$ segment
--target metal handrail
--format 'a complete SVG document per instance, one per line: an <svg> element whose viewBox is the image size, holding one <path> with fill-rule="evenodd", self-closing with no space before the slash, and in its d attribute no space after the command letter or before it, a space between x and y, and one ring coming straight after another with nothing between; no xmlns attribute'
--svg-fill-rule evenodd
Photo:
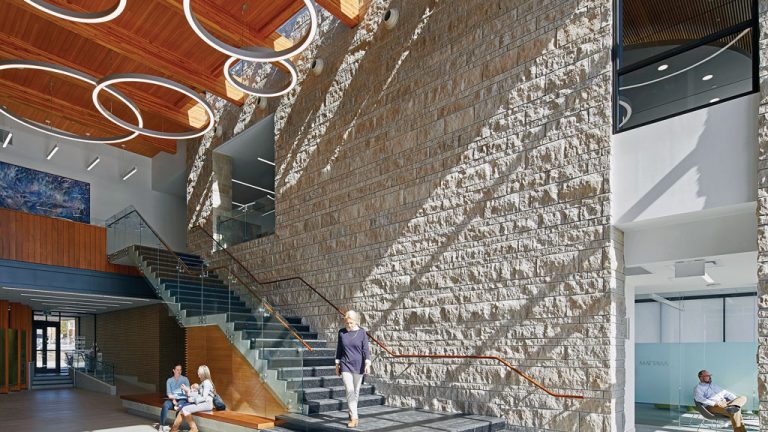
<svg viewBox="0 0 768 432"><path fill-rule="evenodd" d="M257 298L258 298L264 308L278 319L292 334L296 338L310 351L314 351L291 327L288 323L283 320L279 313L248 284L243 281L238 275L225 266L217 268L226 268L229 273L235 277ZM245 265L236 258L214 238L212 234L211 234L201 226L197 225L191 230L199 229L218 245L220 249L225 251L235 263L239 265L257 284L260 284L258 280L245 266Z"/></svg>
<svg viewBox="0 0 768 432"><path fill-rule="evenodd" d="M179 263L188 273L193 274L192 272L186 264L173 250L162 238L157 232L143 217L135 208L133 210L106 225L106 229L123 219L130 215L131 213L135 213L139 218L150 230L168 251L170 251Z"/></svg>
<svg viewBox="0 0 768 432"><path fill-rule="evenodd" d="M260 301L262 305L267 311L278 319L278 320L291 334L295 338L309 351L313 351L310 345L305 341L298 334L266 301L257 294L257 292L241 279L233 272L226 267L206 268L206 271L197 272L190 269L178 255L160 236L135 208L109 224L108 227L118 222L132 213L135 213L139 218L151 231L162 244L168 252L170 252L181 265L189 275L200 277L205 277L207 272L224 268L232 275L238 279L244 287L245 287ZM251 276L255 281L255 277L249 272ZM242 266L242 263L237 263Z"/></svg>
<svg viewBox="0 0 768 432"><path fill-rule="evenodd" d="M585 397L581 395L566 394L556 393L546 388L540 383L510 364L510 363L498 356L458 355L426 354L404 354L394 352L373 336L368 331L366 333L368 337L391 357L400 358L467 359L477 359L494 360L499 362L520 376L531 384L553 397L560 398L582 399ZM344 311L330 301L314 287L301 277L294 277L279 279L263 282L259 281L234 255L221 245L206 229L199 225L193 227L202 231L209 237L237 263L260 285L266 285L289 281L300 281L309 288L329 305L337 311L340 315L344 316Z"/></svg>

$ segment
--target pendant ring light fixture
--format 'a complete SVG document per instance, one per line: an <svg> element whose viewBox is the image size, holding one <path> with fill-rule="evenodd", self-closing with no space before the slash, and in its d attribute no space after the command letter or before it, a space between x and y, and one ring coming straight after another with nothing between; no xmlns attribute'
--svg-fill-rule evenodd
<svg viewBox="0 0 768 432"><path fill-rule="evenodd" d="M250 94L263 97L273 97L280 96L289 92L298 82L298 74L294 65L289 60L280 60L277 62L283 65L288 69L291 79L289 84L285 89L273 88L257 88L247 85L233 77L231 70L234 63L240 60L236 57L230 57L224 65L224 75L226 79L231 85L244 92Z"/></svg>
<svg viewBox="0 0 768 432"><path fill-rule="evenodd" d="M211 107L206 100L194 91L187 87L166 78L143 74L130 73L126 74L116 74L105 77L99 80L92 94L92 99L97 109L108 119L116 124L134 132L153 137L165 139L185 139L197 137L205 134L213 128L214 122L214 115ZM179 133L156 131L143 128L141 125L137 126L123 120L106 110L99 100L98 96L103 89L112 92L108 87L119 83L143 83L157 85L177 91L195 100L205 110L209 120L207 126L202 129Z"/></svg>
<svg viewBox="0 0 768 432"><path fill-rule="evenodd" d="M101 144L112 144L127 141L136 137L139 133L135 131L131 134L114 137L98 138L87 136L80 136L63 131L57 130L52 128L16 115L4 106L0 106L0 112L15 121L28 127L43 133L64 139ZM10 60L6 61L0 61L0 71L5 70L32 69L45 71L67 76L87 83L96 86L98 82L94 77L70 68L49 63L25 60ZM143 119L139 110L126 96L116 90L108 89L107 91L129 107L129 109L135 114L139 127L143 126Z"/></svg>
<svg viewBox="0 0 768 432"><path fill-rule="evenodd" d="M191 0L183 0L183 6L186 19L193 30L201 39L213 48L228 55L239 59L260 62L273 62L287 59L296 55L303 51L309 46L316 36L318 29L318 16L311 0L302 0L306 7L310 15L310 27L309 31L302 40L291 47L283 50L277 51L264 47L256 47L240 48L227 44L216 38L203 27L193 13L191 5Z"/></svg>
<svg viewBox="0 0 768 432"><path fill-rule="evenodd" d="M49 14L66 20L90 24L107 22L115 18L121 14L125 8L128 0L119 0L113 7L97 12L77 12L60 7L43 0L25 0L26 3L36 8Z"/></svg>

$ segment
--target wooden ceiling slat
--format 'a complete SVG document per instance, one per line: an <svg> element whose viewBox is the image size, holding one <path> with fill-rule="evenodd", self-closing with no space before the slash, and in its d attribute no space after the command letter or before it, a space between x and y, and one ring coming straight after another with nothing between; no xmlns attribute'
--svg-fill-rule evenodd
<svg viewBox="0 0 768 432"><path fill-rule="evenodd" d="M671 2L664 0L623 0L622 43L624 47L666 45L674 45L701 39L719 31L751 19L751 0L688 0L684 2ZM735 45L745 53L752 53L751 39L745 37Z"/></svg>
<svg viewBox="0 0 768 432"><path fill-rule="evenodd" d="M11 36L6 36L0 46L0 56L9 59L16 59L20 58L30 60L44 61L72 68L96 77L101 75L100 71L94 70L49 52L40 50L23 41ZM130 98L141 108L143 114L166 118L169 124L182 128L189 128L189 117L184 111L169 103L141 92L131 91L127 88L124 93Z"/></svg>
<svg viewBox="0 0 768 432"><path fill-rule="evenodd" d="M28 12L46 20L51 24L72 31L97 43L121 55L159 71L163 75L196 89L205 89L215 95L238 105L243 104L245 94L229 86L223 76L213 76L203 70L192 60L162 46L142 38L124 29L113 22L102 23L98 25L86 24L64 20L26 5ZM74 11L87 12L83 8L71 4L67 7ZM209 50L211 55L224 56L206 45L203 49ZM12 0L23 4L23 0Z"/></svg>
<svg viewBox="0 0 768 432"><path fill-rule="evenodd" d="M122 15L107 23L85 24L64 20L37 9L20 0L0 0L0 59L18 59L48 62L82 71L98 79L114 73L140 73L167 77L199 92L207 92L240 106L244 100L244 93L232 87L224 78L222 69L227 57L200 40L189 27L184 16L181 0L153 0L131 1ZM4 71L0 76L0 94L32 120L53 118L52 127L78 134L104 132L104 136L125 134L124 130L101 117L92 105L88 85L74 79L50 92L44 87L42 76ZM265 0L234 2L230 0L194 0L193 5L197 19L212 33L226 43L236 46L256 45L284 51L294 45L293 41L276 31L304 7L302 0ZM160 86L131 83L116 86L140 108L148 129L179 132L203 127L209 120L202 109L191 98ZM318 4L327 9L347 25L354 26L360 21L363 0L319 0ZM126 150L153 157L159 151L175 152L175 141L141 137L128 142ZM97 11L114 4L114 0L48 0L51 4L74 11ZM116 104L114 113L129 122L133 120L125 108ZM51 98L55 97L57 113L51 113ZM62 77L51 73L53 81ZM57 115L60 108L66 115Z"/></svg>
<svg viewBox="0 0 768 432"><path fill-rule="evenodd" d="M54 115L72 123L82 126L82 132L69 130L73 133L79 133L84 134L87 130L94 136L114 136L125 135L129 132L107 121L98 113L68 102L57 100ZM49 95L28 89L22 89L7 80L0 79L0 96L4 101L10 100L16 103L36 108L40 112L51 112ZM176 148L176 141L158 139L150 137L137 138L133 142L145 141L160 150L175 154ZM44 119L39 118L31 120L44 124Z"/></svg>
<svg viewBox="0 0 768 432"><path fill-rule="evenodd" d="M336 17L346 25L351 28L356 26L360 23L363 13L363 0L316 0L317 4L325 9Z"/></svg>

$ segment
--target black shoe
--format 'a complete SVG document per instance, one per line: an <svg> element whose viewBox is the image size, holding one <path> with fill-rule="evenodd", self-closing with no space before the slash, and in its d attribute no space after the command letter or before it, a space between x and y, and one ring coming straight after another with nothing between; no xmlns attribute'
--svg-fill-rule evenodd
<svg viewBox="0 0 768 432"><path fill-rule="evenodd" d="M741 407L734 405L730 405L725 408L726 411L731 414L734 414L740 411Z"/></svg>

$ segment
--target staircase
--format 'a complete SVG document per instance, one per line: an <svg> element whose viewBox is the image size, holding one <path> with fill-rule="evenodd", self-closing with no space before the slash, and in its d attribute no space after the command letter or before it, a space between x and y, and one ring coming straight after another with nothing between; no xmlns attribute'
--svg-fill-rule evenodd
<svg viewBox="0 0 768 432"><path fill-rule="evenodd" d="M71 388L74 386L72 374L68 372L61 374L47 374L33 375L31 380L30 387L31 390L41 390L54 389Z"/></svg>
<svg viewBox="0 0 768 432"><path fill-rule="evenodd" d="M277 418L283 430L317 431L346 429L347 404L341 378L335 375L335 347L332 347L298 317L275 316L267 311L259 298L251 293L243 280L235 277L224 269L210 269L200 256L172 252L164 247L153 247L131 244L110 255L110 262L137 266L182 327L217 325L254 368L276 396L294 413ZM376 393L374 386L363 384L358 405L362 417L369 415L390 415L392 410L402 413L420 413L418 424L422 424L426 415L438 415L440 422L449 421L447 428L437 430L490 432L503 429L504 422L497 418L440 414L385 406L385 397ZM293 335L292 330L313 350L308 350ZM394 430L388 420L381 423L386 430ZM410 421L406 415L398 425L407 426ZM380 430L365 426L364 430ZM322 424L318 423L318 415L323 419ZM116 220L125 219L129 212ZM290 331L281 321L291 326ZM141 219L139 227L146 223Z"/></svg>

